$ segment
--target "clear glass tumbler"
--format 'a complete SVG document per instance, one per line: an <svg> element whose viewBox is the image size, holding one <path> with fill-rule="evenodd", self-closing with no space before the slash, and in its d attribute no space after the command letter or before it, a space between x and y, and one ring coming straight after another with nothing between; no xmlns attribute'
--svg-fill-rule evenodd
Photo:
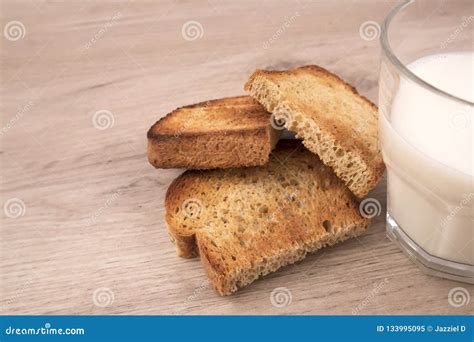
<svg viewBox="0 0 474 342"><path fill-rule="evenodd" d="M474 284L474 187L473 176L474 164L473 115L474 77L473 38L474 18L471 14L473 2L406 1L392 10L383 24L381 32L382 58L379 85L379 129L383 156L387 167L387 236L427 273ZM434 13L437 20L432 20Z"/></svg>

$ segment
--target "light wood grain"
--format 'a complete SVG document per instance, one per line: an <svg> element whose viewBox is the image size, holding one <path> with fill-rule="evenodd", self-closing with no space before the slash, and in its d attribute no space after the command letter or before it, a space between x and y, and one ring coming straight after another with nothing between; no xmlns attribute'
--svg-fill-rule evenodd
<svg viewBox="0 0 474 342"><path fill-rule="evenodd" d="M448 304L448 291L461 285L472 291L471 286L424 275L386 237L383 212L364 236L317 253L300 262L258 281L231 297L219 297L207 284L199 260L183 260L176 256L163 222L163 197L167 186L182 170L155 170L146 160L146 130L159 118L176 107L213 98L243 94L243 83L255 68L280 68L308 64L318 64L340 75L376 103L379 53L378 40L366 41L359 36L359 25L368 20L381 22L395 1L266 1L262 2L238 1L84 1L56 2L9 0L1 3L1 25L16 19L25 24L26 34L22 40L10 41L1 37L1 178L1 204L12 198L20 198L27 208L23 216L11 219L2 212L1 231L1 313L28 314L350 314L356 311L360 314L465 314L473 310L471 306L456 308ZM269 296L276 287L287 287L292 293L292 303L284 308L273 307ZM182 38L181 28L190 19L202 23L203 37L191 42ZM102 131L93 126L93 114L100 110L109 110L114 117L114 126ZM93 292L102 286L113 292L113 303L105 307L94 305ZM296 15L296 19L264 50L263 45L281 28L285 21ZM370 195L385 205L385 184L384 180ZM429 16L434 28L450 13L436 11ZM469 6L468 2L455 2L460 6Z"/></svg>

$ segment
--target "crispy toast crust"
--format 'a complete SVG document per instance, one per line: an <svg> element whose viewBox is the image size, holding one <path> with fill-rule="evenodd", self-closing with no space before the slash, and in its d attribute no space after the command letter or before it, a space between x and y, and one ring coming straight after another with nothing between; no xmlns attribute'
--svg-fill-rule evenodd
<svg viewBox="0 0 474 342"><path fill-rule="evenodd" d="M302 137L305 145L313 152L320 156L323 162L332 167L336 173L358 197L362 197L376 185L382 176L385 169L378 144L377 107L365 97L360 95L355 88L337 76L318 66L312 65L289 70L279 71L257 70L251 75L244 88L248 92L278 118L286 121L285 127ZM318 82L311 95L303 86L298 85L307 98L319 104L316 100L318 96L323 96L319 88L337 91L345 96L350 94L348 103L357 106L359 117L348 120L344 117L346 112L326 106L321 100L320 107L316 106L308 107L299 91L289 90L283 90L283 82L296 81L311 74ZM354 122L365 123L365 131L361 133L355 131ZM302 117L305 124L298 124Z"/></svg>
<svg viewBox="0 0 474 342"><path fill-rule="evenodd" d="M224 109L238 108L249 111L257 112L258 114L251 117L246 117L247 123L247 128L253 128L257 127L262 128L267 127L267 121L261 119L270 116L260 104L249 96L246 95L242 96L229 97L209 100L189 105L179 107L157 121L147 132L147 138L151 139L159 136L189 134L194 132L187 132L189 128L196 126L196 124L191 124L184 122L178 121L179 125L170 122L177 116L180 115L182 120L186 120L185 110L215 110ZM234 127L223 126L219 129L211 131L217 133L231 131ZM198 122L199 128L193 133L201 134L206 127L201 127ZM240 130L244 128L236 128Z"/></svg>
<svg viewBox="0 0 474 342"><path fill-rule="evenodd" d="M355 197L334 174L330 169L322 164L317 156L306 150L299 141L289 141L281 140L272 154L269 163L265 166L240 169L200 171L187 171L171 183L166 195L165 202L167 227L179 255L188 258L200 255L202 263L213 285L221 295L228 295L264 275L304 258L306 254L361 234L368 226L369 220L360 215ZM196 203L199 210L195 210L191 216L184 205L190 201Z"/></svg>
<svg viewBox="0 0 474 342"><path fill-rule="evenodd" d="M149 162L157 168L178 168L201 169L223 168L262 165L268 161L268 156L278 140L279 132L273 129L270 122L270 114L259 104L247 95L207 101L178 108L154 124L147 133L148 143L147 153Z"/></svg>
<svg viewBox="0 0 474 342"><path fill-rule="evenodd" d="M244 89L248 92L254 79L264 74L278 74L282 75L293 74L297 75L300 71L307 71L318 75L322 74L326 77L334 81L344 85L347 89L357 96L364 100L368 105L372 107L374 111L378 111L378 107L372 102L364 96L359 93L356 88L338 76L323 68L319 66L315 65L306 65L298 68L287 70L264 70L260 69L255 71L250 77L244 86Z"/></svg>

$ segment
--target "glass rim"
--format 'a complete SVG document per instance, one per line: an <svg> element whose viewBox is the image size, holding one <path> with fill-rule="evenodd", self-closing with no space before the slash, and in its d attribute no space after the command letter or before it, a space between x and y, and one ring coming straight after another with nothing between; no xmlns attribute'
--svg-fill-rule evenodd
<svg viewBox="0 0 474 342"><path fill-rule="evenodd" d="M440 89L427 82L408 69L404 63L402 63L393 50L388 39L388 30L393 20L399 13L403 9L415 1L413 0L404 0L403 2L392 9L386 17L381 27L380 42L383 52L394 66L397 68L400 73L407 77L412 81L424 88L441 96L461 103L465 105L474 106L474 103L462 98L456 96Z"/></svg>

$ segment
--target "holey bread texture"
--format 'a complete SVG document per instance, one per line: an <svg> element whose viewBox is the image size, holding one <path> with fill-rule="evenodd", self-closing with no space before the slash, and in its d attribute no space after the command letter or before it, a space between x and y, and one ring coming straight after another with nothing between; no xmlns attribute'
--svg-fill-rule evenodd
<svg viewBox="0 0 474 342"><path fill-rule="evenodd" d="M271 115L256 101L249 96L240 96L208 101L179 108L175 110L154 124L148 132L148 161L157 168L178 168L199 169L222 168L262 165L268 161L269 155L276 143L280 132L272 128L270 119Z"/></svg>
<svg viewBox="0 0 474 342"><path fill-rule="evenodd" d="M245 89L269 111L273 113L275 120L282 123L289 130L294 132L303 139L304 145L311 151L317 154L326 165L330 166L356 196L363 197L378 183L385 169L379 145L377 107L364 97L358 94L355 88L346 83L337 76L318 66L305 66L285 71L274 71L258 70L253 74L245 85Z"/></svg>
<svg viewBox="0 0 474 342"><path fill-rule="evenodd" d="M364 231L370 222L359 213L357 199L349 190L319 158L302 146L301 142L296 140L281 140L271 155L269 162L265 166L222 170L187 171L176 179L169 187L165 201L167 226L172 240L175 244L179 255L183 257L193 257L199 255L210 280L220 295L228 295L260 277L304 258L306 254L358 235Z"/></svg>

